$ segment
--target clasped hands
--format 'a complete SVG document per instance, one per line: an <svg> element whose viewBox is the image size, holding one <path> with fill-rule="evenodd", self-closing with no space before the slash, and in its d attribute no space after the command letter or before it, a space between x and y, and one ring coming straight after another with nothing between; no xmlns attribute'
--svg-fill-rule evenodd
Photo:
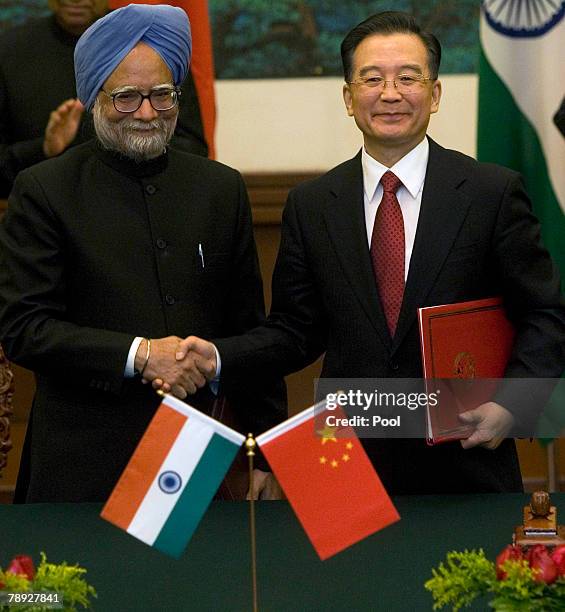
<svg viewBox="0 0 565 612"><path fill-rule="evenodd" d="M152 384L153 388L171 393L181 399L185 399L188 395L192 395L215 377L217 368L216 352L213 343L191 336L185 339L173 336L163 338L151 340L151 349L149 358L143 372L143 382ZM145 360L147 353L147 341L143 340L138 348L135 359L135 370L140 370Z"/></svg>

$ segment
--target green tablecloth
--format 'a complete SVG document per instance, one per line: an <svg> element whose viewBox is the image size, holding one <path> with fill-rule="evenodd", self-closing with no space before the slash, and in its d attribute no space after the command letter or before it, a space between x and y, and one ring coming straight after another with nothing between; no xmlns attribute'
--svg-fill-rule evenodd
<svg viewBox="0 0 565 612"><path fill-rule="evenodd" d="M422 585L448 550L483 547L491 559L510 541L514 527L521 522L522 508L530 499L526 494L402 497L394 500L402 518L399 522L324 562L319 560L287 502L263 502L256 505L257 524L259 609L263 612L326 611L401 611L432 610L431 596ZM235 612L251 610L248 509L246 502L213 502L181 560L175 561L141 543L99 518L100 506L88 504L42 504L18 506L0 505L0 565L5 566L16 553L30 554L39 561L39 551L45 551L52 562L78 563L88 569L87 579L99 592L92 609L106 612L123 611L192 611ZM560 512L560 522L565 522L565 493L551 497Z"/></svg>

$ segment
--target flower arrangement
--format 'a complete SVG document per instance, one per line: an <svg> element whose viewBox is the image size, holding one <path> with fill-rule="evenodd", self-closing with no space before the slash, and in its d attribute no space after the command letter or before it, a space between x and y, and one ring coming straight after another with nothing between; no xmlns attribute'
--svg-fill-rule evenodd
<svg viewBox="0 0 565 612"><path fill-rule="evenodd" d="M540 544L523 548L514 544L503 549L494 562L487 559L482 549L469 551L448 553L445 562L440 563L438 568L432 570L433 577L425 583L425 588L431 592L434 599L433 610L451 606L456 611L471 604L478 597L491 596L490 607L500 612L520 611L527 612L565 611L565 544L550 548Z"/></svg>
<svg viewBox="0 0 565 612"><path fill-rule="evenodd" d="M57 607L67 612L75 612L78 606L85 609L90 607L90 597L96 597L96 590L83 579L87 570L76 565L70 566L65 562L58 564L48 563L45 553L41 552L41 563L36 570L32 558L26 555L18 555L11 562L4 572L0 567L0 612L5 612L16 609L20 612L39 612ZM17 608L11 607L17 603Z"/></svg>

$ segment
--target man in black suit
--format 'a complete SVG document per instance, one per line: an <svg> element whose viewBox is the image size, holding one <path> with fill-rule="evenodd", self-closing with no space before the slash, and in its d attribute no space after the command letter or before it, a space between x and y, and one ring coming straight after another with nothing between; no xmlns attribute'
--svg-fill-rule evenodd
<svg viewBox="0 0 565 612"><path fill-rule="evenodd" d="M518 175L507 169L478 162L462 154L442 148L425 135L431 114L438 111L442 88L438 78L441 50L436 37L421 30L410 15L388 11L371 17L348 33L341 46L345 80L343 94L346 108L363 134L364 147L356 157L290 192L283 219L281 244L273 278L273 305L267 324L242 337L213 340L221 358L221 380L248 378L259 381L264 373L287 373L300 369L325 351L322 378L420 378L422 374L417 318L417 308L501 295L518 332L505 376L520 378L561 376L565 363L565 312L555 268L539 240L539 228ZM386 440L368 439L363 442L387 489L393 493L429 493L521 490L522 485L514 441L505 437L515 421L531 421L521 406L502 405L492 400L466 413L464 419L476 429L467 440L428 447L423 439ZM182 359L185 347L198 351L215 367L213 344L188 337L177 354ZM541 407L527 406L533 413Z"/></svg>
<svg viewBox="0 0 565 612"><path fill-rule="evenodd" d="M75 56L79 97L86 108L92 111L98 141L86 143L19 173L0 232L0 338L10 359L36 372L37 384L17 492L19 501L105 501L161 400L142 379L164 378L179 398L196 392L190 403L208 413L221 405L194 364L198 357L190 355L181 363L173 356L179 339L191 333L208 336L240 334L264 321L263 295L246 189L237 171L199 156L167 148L178 117L178 88L188 69L190 38L188 19L182 9L169 6L128 5L97 21L80 39ZM242 430L263 430L284 418L284 390L280 382L264 379L255 387L226 381L219 394L230 399Z"/></svg>

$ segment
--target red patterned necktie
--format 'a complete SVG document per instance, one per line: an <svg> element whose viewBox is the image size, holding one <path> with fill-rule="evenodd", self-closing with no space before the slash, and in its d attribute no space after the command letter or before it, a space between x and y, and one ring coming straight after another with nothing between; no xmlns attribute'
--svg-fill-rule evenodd
<svg viewBox="0 0 565 612"><path fill-rule="evenodd" d="M377 211L372 236L370 249L374 273L390 334L394 337L403 297L405 282L404 278L405 262L405 244L404 223L401 209L395 193L402 184L398 177L388 170L382 177L380 182L383 186L383 196Z"/></svg>

